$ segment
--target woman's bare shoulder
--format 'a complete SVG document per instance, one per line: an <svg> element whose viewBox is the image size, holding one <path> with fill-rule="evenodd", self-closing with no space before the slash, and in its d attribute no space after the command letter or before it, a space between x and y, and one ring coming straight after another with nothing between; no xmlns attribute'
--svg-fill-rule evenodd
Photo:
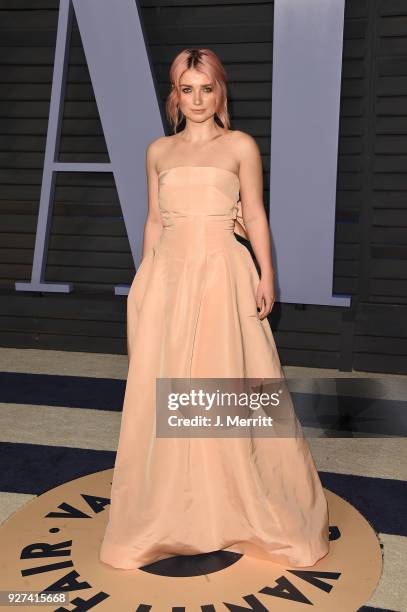
<svg viewBox="0 0 407 612"><path fill-rule="evenodd" d="M240 163L245 160L260 158L260 151L259 147L255 138L248 133L237 129L234 133L234 150L237 157Z"/></svg>
<svg viewBox="0 0 407 612"><path fill-rule="evenodd" d="M149 165L156 168L156 170L159 165L159 161L162 157L166 158L166 152L168 151L168 147L170 147L173 136L161 136L151 141L148 145L146 149L146 158Z"/></svg>
<svg viewBox="0 0 407 612"><path fill-rule="evenodd" d="M257 143L253 136L252 137L249 133L239 130L233 130L232 134L236 144L241 146L244 147L248 147L256 145L257 147Z"/></svg>
<svg viewBox="0 0 407 612"><path fill-rule="evenodd" d="M147 145L147 151L153 152L161 150L161 149L169 144L173 138L172 134L168 136L164 135L153 140Z"/></svg>

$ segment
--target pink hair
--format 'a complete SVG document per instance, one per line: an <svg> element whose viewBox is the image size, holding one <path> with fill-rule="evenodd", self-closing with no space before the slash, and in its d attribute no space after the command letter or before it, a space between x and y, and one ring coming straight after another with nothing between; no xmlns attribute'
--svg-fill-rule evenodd
<svg viewBox="0 0 407 612"><path fill-rule="evenodd" d="M169 75L172 88L170 93L167 98L165 108L167 117L175 133L182 120L182 114L179 108L179 104L180 80L183 73L189 69L195 69L208 75L213 83L217 98L216 113L226 131L230 128L230 120L227 105L226 71L218 56L212 51L206 48L198 49L187 48L182 51L176 56L171 65Z"/></svg>

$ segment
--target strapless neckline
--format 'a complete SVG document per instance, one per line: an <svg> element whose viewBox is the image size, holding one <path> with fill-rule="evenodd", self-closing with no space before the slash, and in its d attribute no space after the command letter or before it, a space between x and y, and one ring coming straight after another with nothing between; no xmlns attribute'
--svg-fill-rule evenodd
<svg viewBox="0 0 407 612"><path fill-rule="evenodd" d="M200 169L207 168L219 170L227 173L233 176L238 182L240 185L240 181L238 176L235 172L219 167L211 165L201 166L203 165L179 165L181 166L176 166L165 169L164 169L158 173L159 178L162 174L163 174L173 170L184 168L195 168Z"/></svg>

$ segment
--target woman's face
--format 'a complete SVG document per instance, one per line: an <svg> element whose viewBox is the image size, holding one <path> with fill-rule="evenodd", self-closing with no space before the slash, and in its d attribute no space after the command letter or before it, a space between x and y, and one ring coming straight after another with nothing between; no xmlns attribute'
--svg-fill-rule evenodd
<svg viewBox="0 0 407 612"><path fill-rule="evenodd" d="M213 85L208 75L195 69L189 69L184 72L180 79L180 83L179 106L186 118L196 122L202 122L213 116L216 111L216 98Z"/></svg>

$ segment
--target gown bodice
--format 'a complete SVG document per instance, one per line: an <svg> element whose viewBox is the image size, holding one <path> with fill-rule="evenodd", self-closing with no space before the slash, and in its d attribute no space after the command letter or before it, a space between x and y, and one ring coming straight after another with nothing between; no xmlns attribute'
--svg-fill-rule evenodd
<svg viewBox="0 0 407 612"><path fill-rule="evenodd" d="M234 172L215 166L192 166L182 165L162 170L159 174L159 205L162 217L164 230L183 226L187 224L189 231L198 226L210 228L214 230L224 230L228 232L233 232L236 220L244 227L240 198L239 199L240 185L239 177Z"/></svg>

